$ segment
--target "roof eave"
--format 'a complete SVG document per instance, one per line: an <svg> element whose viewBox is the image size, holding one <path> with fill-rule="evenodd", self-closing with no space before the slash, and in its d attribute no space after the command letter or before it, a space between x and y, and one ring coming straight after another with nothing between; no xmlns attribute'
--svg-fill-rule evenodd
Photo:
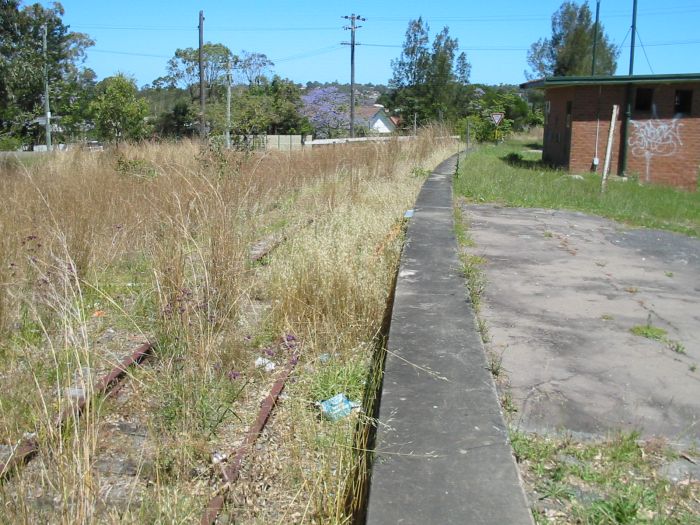
<svg viewBox="0 0 700 525"><path fill-rule="evenodd" d="M608 76L582 76L560 77L547 77L530 81L519 85L521 89L566 87L582 85L610 85L633 84L663 84L693 82L700 82L700 73L685 73L683 74L632 75Z"/></svg>

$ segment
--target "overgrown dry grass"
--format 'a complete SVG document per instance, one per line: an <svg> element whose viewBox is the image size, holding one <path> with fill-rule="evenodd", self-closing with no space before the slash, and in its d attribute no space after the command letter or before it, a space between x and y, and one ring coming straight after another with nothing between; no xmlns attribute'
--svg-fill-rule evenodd
<svg viewBox="0 0 700 525"><path fill-rule="evenodd" d="M457 149L434 128L414 142L357 145L294 153L246 154L204 149L195 143L129 146L105 153L73 152L56 154L30 166L4 163L0 178L0 317L0 459L4 459L24 432L36 432L43 449L38 459L0 487L0 522L109 522L166 523L196 521L216 481L211 460L213 452L227 452L240 443L275 375L254 367L255 357L266 356L280 367L290 351L278 341L293 334L300 357L295 376L234 492L228 512L238 522L347 523L349 502L361 492L363 414L335 423L322 420L314 403L322 396L344 391L357 399L371 382L372 362L382 345L380 327L402 243L402 214L411 206L423 178L417 175ZM57 411L69 406L76 391L89 391L95 380L145 338L157 343L153 360L136 370L116 398L93 400L80 421L58 431L51 425ZM250 246L268 236L286 240L260 263L251 263Z"/></svg>

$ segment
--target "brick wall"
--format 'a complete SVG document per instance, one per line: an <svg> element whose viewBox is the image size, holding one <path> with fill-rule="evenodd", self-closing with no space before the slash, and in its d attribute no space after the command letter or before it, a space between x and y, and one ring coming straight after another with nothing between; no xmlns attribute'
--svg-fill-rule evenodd
<svg viewBox="0 0 700 525"><path fill-rule="evenodd" d="M700 84L689 84L661 84L638 85L633 86L633 112L629 127L627 167L627 174L639 176L640 181L670 185L695 191L700 165ZM623 118L626 87L622 85L607 86L584 86L553 88L547 90L546 96L550 109L546 122L545 141L543 155L544 160L567 168L573 172L585 172L591 170L594 156L599 158L598 173L602 172L613 104L619 104L620 110L615 131L611 159L611 174L618 174L621 148L620 140ZM653 88L652 108L648 111L634 111L634 96L638 88ZM675 95L677 90L687 90L692 92L692 108L689 114L674 114ZM567 102L571 102L571 142L567 143L567 121L566 114Z"/></svg>
<svg viewBox="0 0 700 525"><path fill-rule="evenodd" d="M598 157L599 163L596 171L602 174L612 113L612 105L617 104L620 108L615 126L615 131L611 153L610 173L614 174L618 172L620 156L620 145L625 93L625 86L585 86L575 88L573 106L573 129L572 152L570 166L571 171L578 172L583 172L591 170L594 157Z"/></svg>

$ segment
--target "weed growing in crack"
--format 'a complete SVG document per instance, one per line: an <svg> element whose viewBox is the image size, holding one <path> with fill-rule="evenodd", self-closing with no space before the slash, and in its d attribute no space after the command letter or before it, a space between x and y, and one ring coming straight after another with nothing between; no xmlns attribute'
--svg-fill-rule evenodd
<svg viewBox="0 0 700 525"><path fill-rule="evenodd" d="M630 332L638 336L657 341L664 342L667 348L677 354L686 355L686 349L682 342L667 338L667 331L661 328L651 325L651 313L645 325L638 325L631 328Z"/></svg>
<svg viewBox="0 0 700 525"><path fill-rule="evenodd" d="M497 354L493 352L490 352L488 360L488 369L494 378L499 378L504 371L502 364L503 354Z"/></svg>
<svg viewBox="0 0 700 525"><path fill-rule="evenodd" d="M660 341L664 340L667 334L667 331L661 328L650 325L637 325L631 328L630 332L635 335L649 339Z"/></svg>

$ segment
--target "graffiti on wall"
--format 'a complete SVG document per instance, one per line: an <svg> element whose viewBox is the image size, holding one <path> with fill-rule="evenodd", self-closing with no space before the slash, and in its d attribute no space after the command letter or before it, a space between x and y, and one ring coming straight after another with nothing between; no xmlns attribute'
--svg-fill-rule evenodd
<svg viewBox="0 0 700 525"><path fill-rule="evenodd" d="M636 156L644 156L646 165L645 182L650 182L650 175L651 162L654 157L665 157L675 155L682 144L680 133L681 124L677 118L670 121L655 119L637 121L631 120L634 130L629 140L629 144L632 154Z"/></svg>

